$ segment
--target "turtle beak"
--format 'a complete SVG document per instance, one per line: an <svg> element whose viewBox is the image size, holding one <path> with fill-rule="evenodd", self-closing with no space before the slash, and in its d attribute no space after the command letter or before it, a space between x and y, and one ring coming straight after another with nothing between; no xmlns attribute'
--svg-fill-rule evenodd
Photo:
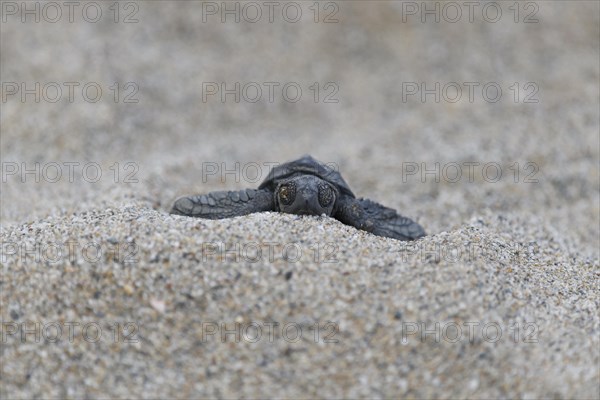
<svg viewBox="0 0 600 400"><path fill-rule="evenodd" d="M297 196L296 201L294 205L295 213L299 215L316 215L319 208L317 203L316 205L316 195L314 191L309 188L303 188Z"/></svg>
<svg viewBox="0 0 600 400"><path fill-rule="evenodd" d="M314 198L314 194L313 191L307 188L305 188L301 193L304 204L307 205L309 204L311 199Z"/></svg>

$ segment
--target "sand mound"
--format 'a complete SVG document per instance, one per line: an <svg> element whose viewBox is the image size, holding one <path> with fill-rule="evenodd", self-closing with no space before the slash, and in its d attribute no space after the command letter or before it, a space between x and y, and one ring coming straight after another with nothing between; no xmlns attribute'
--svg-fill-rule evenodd
<svg viewBox="0 0 600 400"><path fill-rule="evenodd" d="M509 217L479 217L453 231L436 234L411 243L373 236L324 217L301 217L268 212L221 221L209 221L169 215L160 211L133 205L86 212L63 218L48 218L2 230L4 275L2 295L4 328L3 361L5 365L3 395L15 397L49 396L172 397L265 397L277 395L319 397L598 397L598 288L598 264L567 255L552 237L541 238L526 233L511 235L496 228L517 223Z"/></svg>

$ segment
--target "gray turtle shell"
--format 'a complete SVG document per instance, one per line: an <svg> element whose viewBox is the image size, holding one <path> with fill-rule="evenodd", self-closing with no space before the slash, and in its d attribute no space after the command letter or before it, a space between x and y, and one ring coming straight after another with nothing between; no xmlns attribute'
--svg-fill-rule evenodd
<svg viewBox="0 0 600 400"><path fill-rule="evenodd" d="M309 155L306 155L299 159L279 165L272 169L266 179L260 185L257 189L267 189L274 191L278 183L285 179L300 175L314 175L324 180L337 187L340 192L355 199L355 196L339 172L329 166L322 163L316 160Z"/></svg>

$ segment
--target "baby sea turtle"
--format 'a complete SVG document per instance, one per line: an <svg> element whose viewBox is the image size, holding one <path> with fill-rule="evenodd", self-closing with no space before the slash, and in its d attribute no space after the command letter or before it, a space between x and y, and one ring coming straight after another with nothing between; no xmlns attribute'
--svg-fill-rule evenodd
<svg viewBox="0 0 600 400"><path fill-rule="evenodd" d="M376 235L403 240L412 240L425 236L424 228L410 219L397 214L395 210L388 208L368 199L357 199L339 172L307 155L301 158L275 167L257 189L248 189L237 191L219 191L206 194L178 198L174 204L170 213L180 215L211 219L219 219L245 215L258 212L273 211L302 215L325 215L335 218L343 223Z"/></svg>

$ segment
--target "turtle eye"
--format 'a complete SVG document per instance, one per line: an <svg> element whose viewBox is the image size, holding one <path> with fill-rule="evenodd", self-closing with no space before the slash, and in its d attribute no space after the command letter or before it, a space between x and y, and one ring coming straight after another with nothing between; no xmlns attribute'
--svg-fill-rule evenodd
<svg viewBox="0 0 600 400"><path fill-rule="evenodd" d="M321 206L323 207L327 207L332 203L334 199L334 195L333 190L328 186L330 185L322 184L319 187L318 200Z"/></svg>
<svg viewBox="0 0 600 400"><path fill-rule="evenodd" d="M296 195L296 187L293 183L289 183L285 185L282 185L279 189L278 194L280 202L285 205L289 205L293 203Z"/></svg>

